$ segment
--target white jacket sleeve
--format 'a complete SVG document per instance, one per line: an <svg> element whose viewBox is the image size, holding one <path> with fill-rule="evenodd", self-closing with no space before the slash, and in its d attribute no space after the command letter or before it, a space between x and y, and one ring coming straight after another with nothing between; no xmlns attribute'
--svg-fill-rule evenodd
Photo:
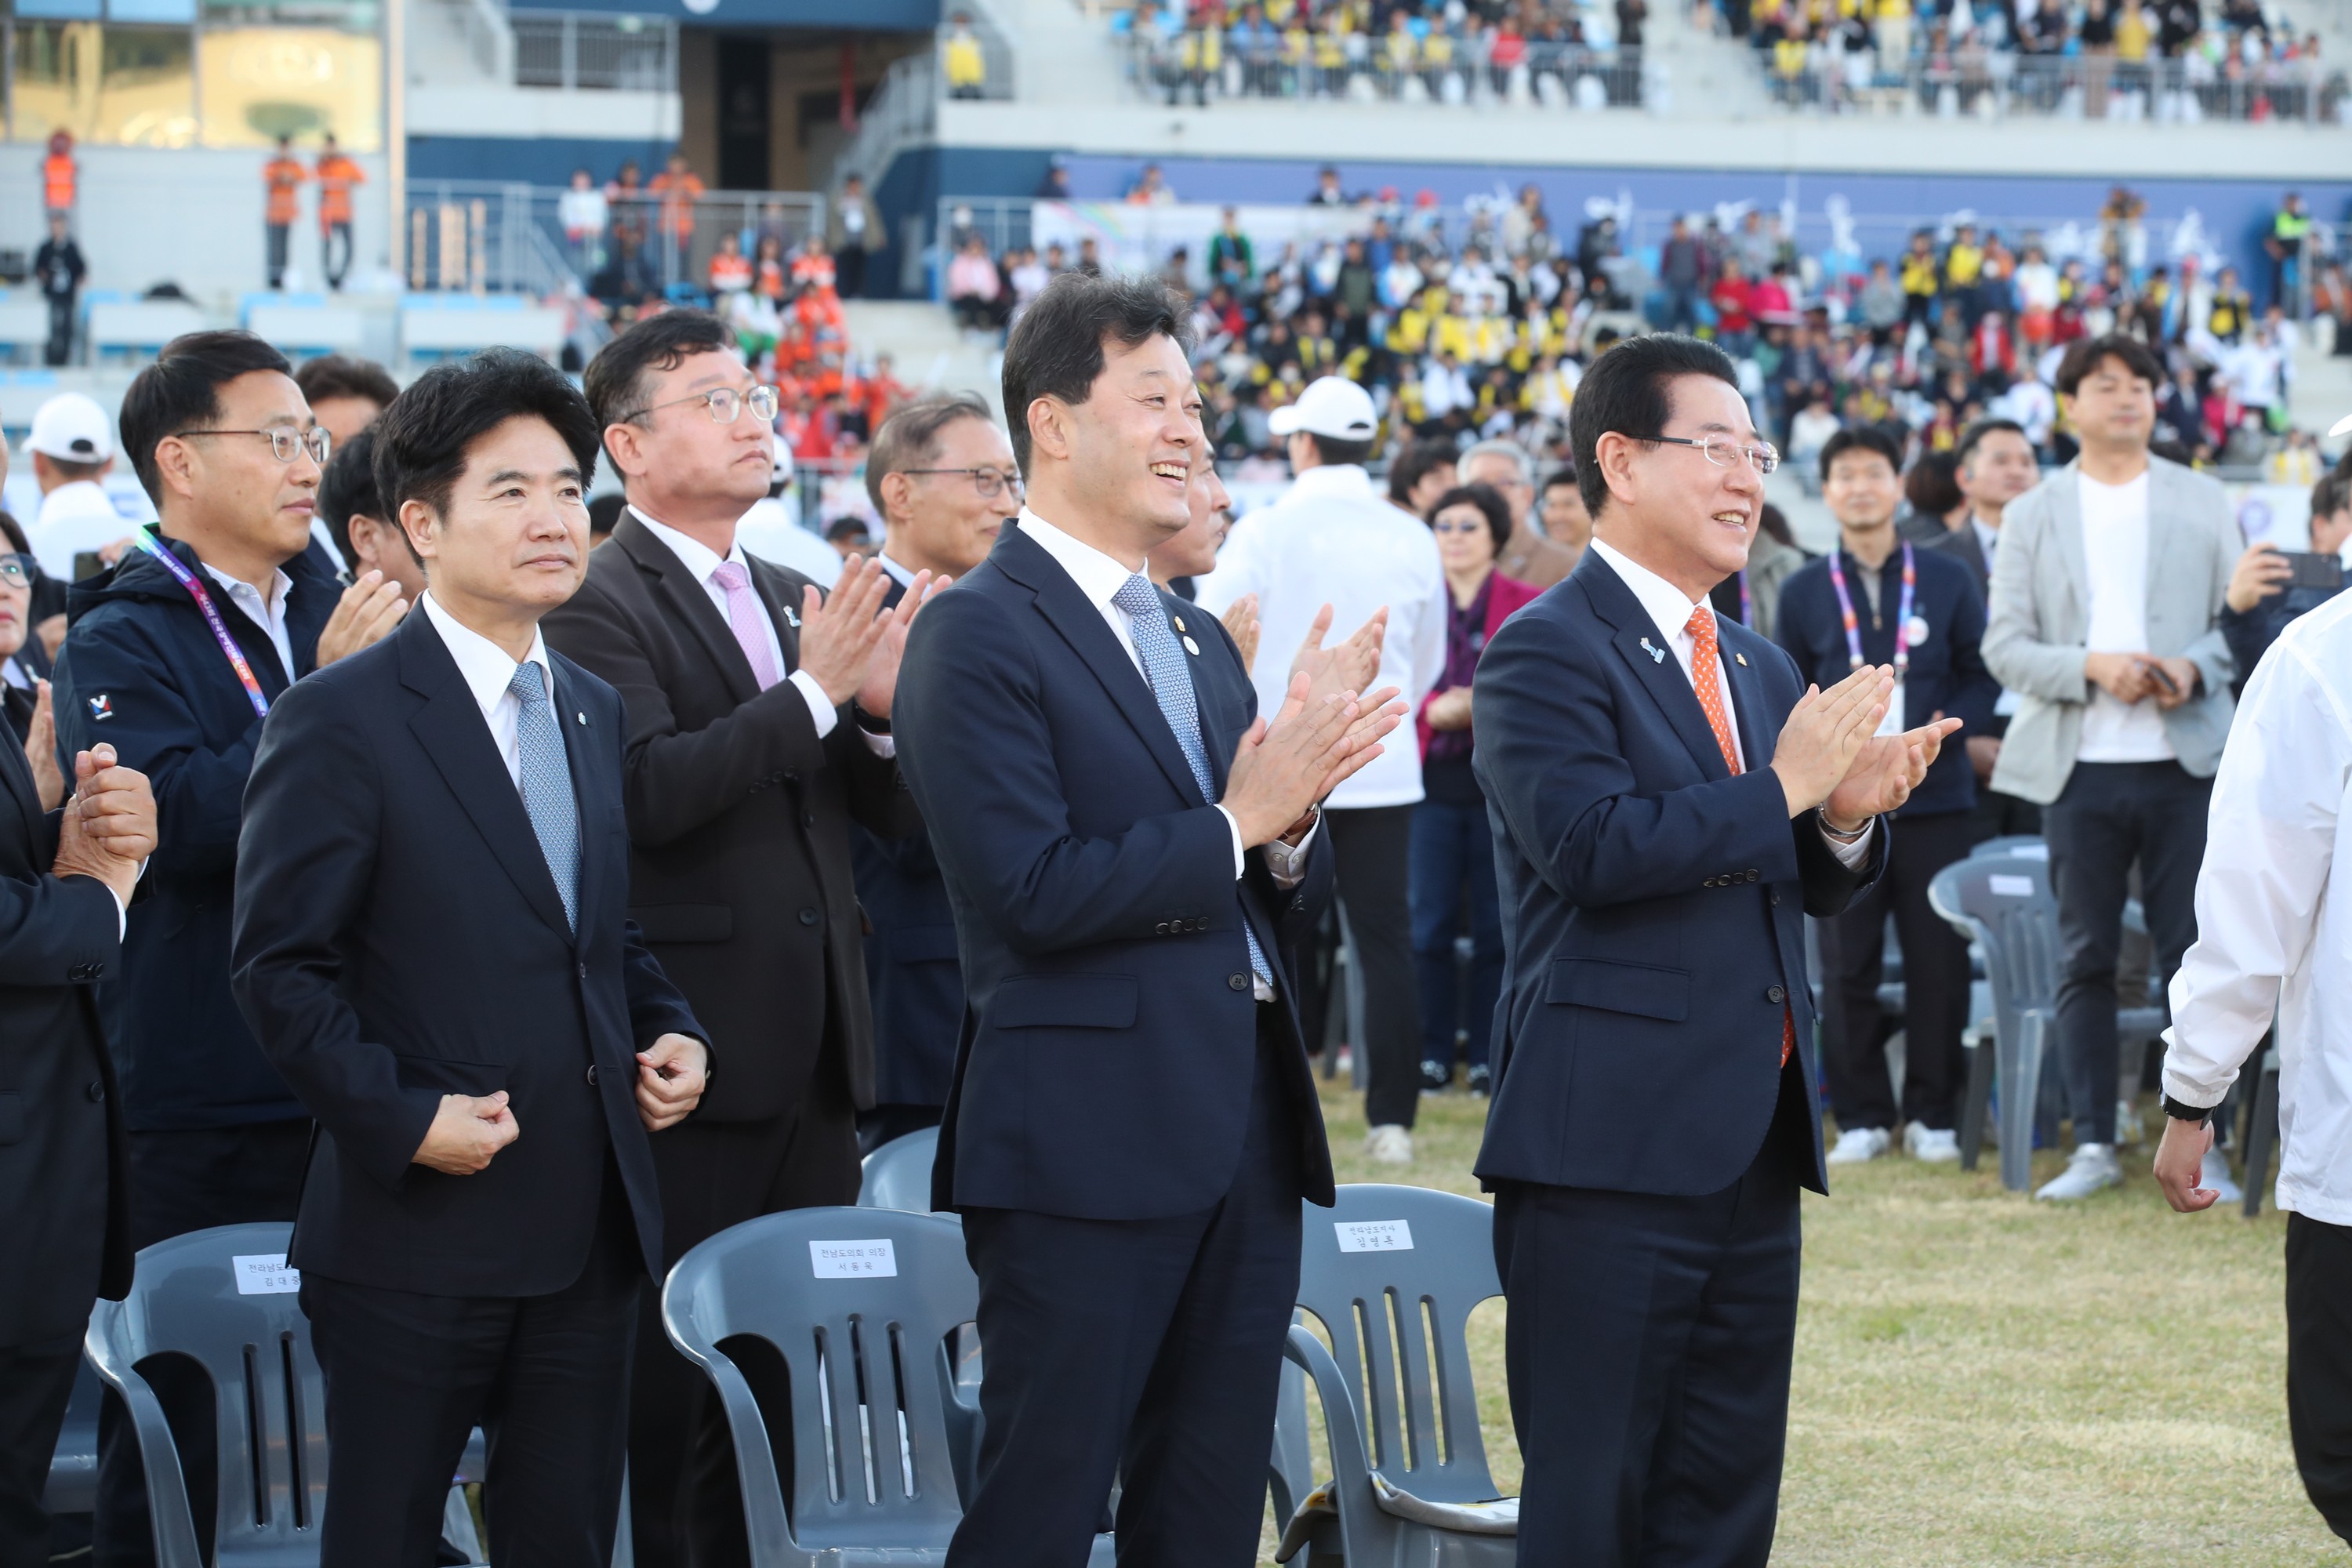
<svg viewBox="0 0 2352 1568"><path fill-rule="evenodd" d="M2186 1105L2218 1105L2273 1021L2284 980L2303 964L2314 939L2334 859L2337 823L2352 752L2352 724L2302 639L2279 644L2245 691L2215 780L2209 817L2208 846L2194 897L2198 938L2169 987L2173 1026L2166 1032L2164 1092Z"/></svg>

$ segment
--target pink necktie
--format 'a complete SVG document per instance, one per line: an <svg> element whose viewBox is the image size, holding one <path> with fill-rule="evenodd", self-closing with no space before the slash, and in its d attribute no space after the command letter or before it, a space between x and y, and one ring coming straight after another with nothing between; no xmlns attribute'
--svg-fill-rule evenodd
<svg viewBox="0 0 2352 1568"><path fill-rule="evenodd" d="M764 690L783 679L769 646L768 635L744 565L734 561L722 562L711 576L725 593L730 625L761 689Z"/></svg>

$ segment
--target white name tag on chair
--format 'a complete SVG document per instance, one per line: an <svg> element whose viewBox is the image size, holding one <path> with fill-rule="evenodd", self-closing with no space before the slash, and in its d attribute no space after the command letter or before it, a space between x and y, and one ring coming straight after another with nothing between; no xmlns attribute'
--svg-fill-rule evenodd
<svg viewBox="0 0 2352 1568"><path fill-rule="evenodd" d="M295 1293L300 1289L299 1270L288 1266L285 1253L269 1255L236 1255L232 1259L237 1291L240 1295Z"/></svg>
<svg viewBox="0 0 2352 1568"><path fill-rule="evenodd" d="M894 1278L898 1276L893 1242L887 1238L842 1241L811 1241L809 1245L814 1279Z"/></svg>
<svg viewBox="0 0 2352 1568"><path fill-rule="evenodd" d="M2034 892L2034 881L2031 877L2011 874L1992 874L1987 881L1991 894L2000 897L2031 898Z"/></svg>
<svg viewBox="0 0 2352 1568"><path fill-rule="evenodd" d="M1354 1253L1414 1249L1408 1221L1397 1219L1368 1222L1334 1222L1339 1248L1343 1253Z"/></svg>
<svg viewBox="0 0 2352 1568"><path fill-rule="evenodd" d="M1881 737L1902 734L1906 729L1905 682L1897 681L1893 688L1886 714L1874 734Z"/></svg>

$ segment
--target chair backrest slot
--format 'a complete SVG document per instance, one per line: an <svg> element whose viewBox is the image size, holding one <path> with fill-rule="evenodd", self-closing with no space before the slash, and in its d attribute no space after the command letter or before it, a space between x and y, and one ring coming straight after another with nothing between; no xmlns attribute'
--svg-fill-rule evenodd
<svg viewBox="0 0 2352 1568"><path fill-rule="evenodd" d="M261 1376L259 1347L248 1342L242 1348L246 1426L245 1465L252 1507L251 1522L256 1529L267 1529L271 1518L268 1505L267 1467L268 1436L264 1384Z"/></svg>
<svg viewBox="0 0 2352 1568"><path fill-rule="evenodd" d="M301 1404L301 1385L295 1357L294 1335L289 1331L281 1331L279 1338L279 1364L286 1413L286 1437L291 1504L295 1529L305 1530L312 1528L306 1475L308 1434Z"/></svg>

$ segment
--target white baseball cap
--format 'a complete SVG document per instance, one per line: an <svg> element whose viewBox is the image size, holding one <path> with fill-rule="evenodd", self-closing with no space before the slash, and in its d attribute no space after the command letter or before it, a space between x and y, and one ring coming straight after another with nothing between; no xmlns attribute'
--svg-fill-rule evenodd
<svg viewBox="0 0 2352 1568"><path fill-rule="evenodd" d="M81 463L103 462L113 456L113 422L101 406L90 397L77 392L66 392L50 398L38 408L32 423L26 447L61 461Z"/></svg>
<svg viewBox="0 0 2352 1568"><path fill-rule="evenodd" d="M2347 416L2336 423L2327 433L2326 439L2334 439L2352 433L2352 416Z"/></svg>
<svg viewBox="0 0 2352 1568"><path fill-rule="evenodd" d="M1370 394L1356 383L1339 376L1326 376L1310 383L1294 402L1273 411L1268 419L1269 432L1281 438L1301 431L1336 440L1370 441L1377 435L1378 416Z"/></svg>

